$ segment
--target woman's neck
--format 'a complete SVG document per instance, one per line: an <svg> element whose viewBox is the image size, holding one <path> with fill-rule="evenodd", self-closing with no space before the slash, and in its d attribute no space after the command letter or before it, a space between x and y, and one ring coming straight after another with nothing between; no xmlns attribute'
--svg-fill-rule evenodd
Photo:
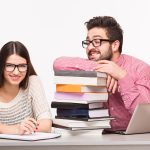
<svg viewBox="0 0 150 150"><path fill-rule="evenodd" d="M19 91L19 86L9 85L5 84L1 89L0 87L0 101L3 102L9 102L14 98L16 97Z"/></svg>

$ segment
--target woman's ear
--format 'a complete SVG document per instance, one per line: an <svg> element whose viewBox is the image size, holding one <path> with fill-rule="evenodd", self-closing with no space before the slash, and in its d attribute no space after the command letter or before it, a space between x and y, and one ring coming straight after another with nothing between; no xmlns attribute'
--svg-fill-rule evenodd
<svg viewBox="0 0 150 150"><path fill-rule="evenodd" d="M112 51L115 52L119 52L119 50L120 42L117 40L113 42L112 45Z"/></svg>

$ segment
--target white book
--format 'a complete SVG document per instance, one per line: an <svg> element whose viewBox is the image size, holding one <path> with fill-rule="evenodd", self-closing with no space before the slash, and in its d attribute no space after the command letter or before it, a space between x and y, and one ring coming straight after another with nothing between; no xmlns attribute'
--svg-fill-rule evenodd
<svg viewBox="0 0 150 150"><path fill-rule="evenodd" d="M105 127L110 128L110 120L108 119L103 120L99 121L90 121L92 122L84 121L73 120L63 119L53 119L53 124L62 125L62 126L71 127L81 127L79 128L86 127L103 127L101 128Z"/></svg>
<svg viewBox="0 0 150 150"><path fill-rule="evenodd" d="M0 134L0 138L7 139L24 140L25 141L34 141L38 140L51 139L56 138L61 136L61 134L59 133L51 133L39 132L35 132L35 133L27 135L26 133L26 135L22 135L10 134Z"/></svg>
<svg viewBox="0 0 150 150"><path fill-rule="evenodd" d="M111 127L104 127L106 126L102 127L103 126L99 127L94 127L96 126L92 127L93 126L89 127L68 127L55 124L54 127L56 128L60 128L73 131L79 131L88 130L92 130L105 129L106 128L107 129Z"/></svg>
<svg viewBox="0 0 150 150"><path fill-rule="evenodd" d="M106 78L94 77L82 77L66 76L54 76L54 83L57 84L74 84L83 85L87 85L102 86L106 86Z"/></svg>
<svg viewBox="0 0 150 150"><path fill-rule="evenodd" d="M109 117L109 113L108 109L92 109L94 110L89 110L89 116L90 118L103 117Z"/></svg>

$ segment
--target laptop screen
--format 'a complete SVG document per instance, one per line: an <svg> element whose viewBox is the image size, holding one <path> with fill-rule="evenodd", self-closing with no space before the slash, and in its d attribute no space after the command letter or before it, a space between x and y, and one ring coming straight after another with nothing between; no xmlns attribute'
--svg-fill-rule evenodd
<svg viewBox="0 0 150 150"><path fill-rule="evenodd" d="M142 133L146 133L150 132L150 104L146 103L148 104L141 104L137 105L133 114L131 118L126 131L125 130L125 134L129 134Z"/></svg>

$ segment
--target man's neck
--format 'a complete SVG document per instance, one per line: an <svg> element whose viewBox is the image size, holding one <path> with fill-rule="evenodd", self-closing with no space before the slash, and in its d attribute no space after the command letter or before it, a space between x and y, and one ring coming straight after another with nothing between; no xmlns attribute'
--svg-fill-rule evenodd
<svg viewBox="0 0 150 150"><path fill-rule="evenodd" d="M116 53L112 56L111 61L115 62L118 61L119 58L121 54L120 53Z"/></svg>

